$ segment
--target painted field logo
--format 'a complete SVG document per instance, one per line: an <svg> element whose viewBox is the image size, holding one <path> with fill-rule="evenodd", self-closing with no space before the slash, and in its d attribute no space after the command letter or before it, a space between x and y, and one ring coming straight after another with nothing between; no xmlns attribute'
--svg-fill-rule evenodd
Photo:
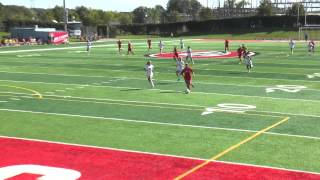
<svg viewBox="0 0 320 180"><path fill-rule="evenodd" d="M238 55L236 51L226 52L227 53L220 51L193 51L192 53L192 57L195 58L231 58L238 57ZM160 54L161 53L155 54L150 54L149 57L158 58L163 58L167 59L169 58L173 58L173 56L174 56L172 52L168 53L164 53ZM179 52L179 56L182 57L187 57L187 52ZM255 54L254 52L250 52L250 56L256 55Z"/></svg>
<svg viewBox="0 0 320 180"><path fill-rule="evenodd" d="M256 106L243 104L238 104L226 103L224 104L219 104L215 107L210 107L206 108L204 112L201 114L202 116L214 113L215 112L223 112L238 113L242 113L246 112L250 110L256 109Z"/></svg>

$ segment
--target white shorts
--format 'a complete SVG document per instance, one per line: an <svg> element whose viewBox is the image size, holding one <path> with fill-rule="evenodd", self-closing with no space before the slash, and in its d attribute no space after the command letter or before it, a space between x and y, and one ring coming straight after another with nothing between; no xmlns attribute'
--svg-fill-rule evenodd
<svg viewBox="0 0 320 180"><path fill-rule="evenodd" d="M147 78L151 77L149 78L152 79L153 77L153 73L151 74L147 74Z"/></svg>

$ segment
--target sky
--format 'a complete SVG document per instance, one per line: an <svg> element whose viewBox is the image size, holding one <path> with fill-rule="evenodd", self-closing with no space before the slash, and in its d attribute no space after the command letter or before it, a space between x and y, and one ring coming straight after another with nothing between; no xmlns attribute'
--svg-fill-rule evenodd
<svg viewBox="0 0 320 180"><path fill-rule="evenodd" d="M168 1L169 0L66 0L66 4L67 8L74 8L78 6L85 6L89 8L89 7L95 9L102 9L108 11L128 12L133 10L137 7L142 6L153 7L156 5L161 5L165 8ZM52 8L57 5L62 6L63 2L63 0L0 0L0 4L1 3L5 5L20 5L28 7L41 8ZM219 0L198 0L203 6L207 6L207 1L209 2L209 6L212 7L213 3L215 3Z"/></svg>

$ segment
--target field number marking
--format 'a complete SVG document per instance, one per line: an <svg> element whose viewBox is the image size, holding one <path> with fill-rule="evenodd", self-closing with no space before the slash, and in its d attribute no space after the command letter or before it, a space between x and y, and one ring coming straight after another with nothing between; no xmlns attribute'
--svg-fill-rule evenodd
<svg viewBox="0 0 320 180"><path fill-rule="evenodd" d="M27 173L30 174L34 174L43 175L40 177L36 179L38 180L76 180L80 178L81 177L81 173L75 170L68 169L62 168L51 167L38 165L31 165L27 164L25 165L16 165L4 167L0 168L0 179L7 179L12 178L19 175Z"/></svg>
<svg viewBox="0 0 320 180"><path fill-rule="evenodd" d="M210 107L205 109L207 110L205 111L201 114L202 116L214 113L215 112L224 112L239 113L243 113L249 110L255 109L256 107L257 106L242 104L238 104L227 103L223 104L219 104L215 107Z"/></svg>
<svg viewBox="0 0 320 180"><path fill-rule="evenodd" d="M308 87L297 85L275 85L277 86L273 87L266 88L266 93L269 93L277 91L277 90L280 91L288 92L293 93L300 92L302 90L307 88Z"/></svg>
<svg viewBox="0 0 320 180"><path fill-rule="evenodd" d="M308 75L306 76L310 79L312 79L316 77L320 78L320 73L313 73L315 74Z"/></svg>

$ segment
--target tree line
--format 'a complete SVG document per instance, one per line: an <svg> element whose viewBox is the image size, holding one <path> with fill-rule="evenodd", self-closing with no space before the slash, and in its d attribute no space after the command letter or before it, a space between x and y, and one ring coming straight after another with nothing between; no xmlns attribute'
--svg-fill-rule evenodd
<svg viewBox="0 0 320 180"><path fill-rule="evenodd" d="M144 23L156 24L159 23L172 23L182 21L205 20L217 18L218 17L214 17L213 10L207 7L203 7L197 0L169 0L166 9L160 5L150 8L142 6L138 7L131 12L126 12L106 11L88 8L83 6L77 7L74 9L68 9L68 18L69 20L81 21L86 26L106 25L115 22L121 24ZM54 22L62 22L63 18L64 10L62 6L56 6L50 9L34 8L27 8L23 6L7 5L0 4L0 30L4 26L2 22L14 20L25 21ZM260 5L257 9L257 16L267 16L274 15L273 9L275 9L270 0L261 0ZM249 1L245 0L236 3L236 0L226 0L224 4L224 8L243 8L249 4ZM287 15L297 15L298 9L301 16L304 14L304 8L302 4L296 3L292 7L287 9Z"/></svg>

